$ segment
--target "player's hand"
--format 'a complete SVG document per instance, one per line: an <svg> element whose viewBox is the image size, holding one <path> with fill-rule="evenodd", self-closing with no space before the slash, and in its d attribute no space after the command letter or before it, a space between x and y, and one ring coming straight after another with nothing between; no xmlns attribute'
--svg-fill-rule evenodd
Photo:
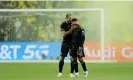
<svg viewBox="0 0 133 80"><path fill-rule="evenodd" d="M76 24L79 25L81 24L77 21Z"/></svg>
<svg viewBox="0 0 133 80"><path fill-rule="evenodd" d="M70 30L64 33L63 37L64 37L72 32L76 27L76 25L75 25L73 26L72 26Z"/></svg>
<svg viewBox="0 0 133 80"><path fill-rule="evenodd" d="M63 37L64 37L68 34L64 33Z"/></svg>
<svg viewBox="0 0 133 80"><path fill-rule="evenodd" d="M78 22L72 25L75 25L73 26L80 27L80 23Z"/></svg>
<svg viewBox="0 0 133 80"><path fill-rule="evenodd" d="M75 30L75 27L71 27L71 28L68 32L64 33L63 37L64 37L69 34L73 31L74 28Z"/></svg>
<svg viewBox="0 0 133 80"><path fill-rule="evenodd" d="M76 25L72 25L71 30L75 29L76 27Z"/></svg>

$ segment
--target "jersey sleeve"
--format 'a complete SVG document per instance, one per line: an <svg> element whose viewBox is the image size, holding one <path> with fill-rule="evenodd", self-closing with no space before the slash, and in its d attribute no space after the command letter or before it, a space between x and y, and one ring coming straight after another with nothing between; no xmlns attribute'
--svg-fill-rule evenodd
<svg viewBox="0 0 133 80"><path fill-rule="evenodd" d="M63 24L61 24L60 27L61 31L65 31L64 28Z"/></svg>
<svg viewBox="0 0 133 80"><path fill-rule="evenodd" d="M80 41L80 46L83 46L85 39L85 30L83 29L81 29L80 34L80 38L81 36Z"/></svg>
<svg viewBox="0 0 133 80"><path fill-rule="evenodd" d="M60 25L61 31L67 31L66 23L64 22Z"/></svg>

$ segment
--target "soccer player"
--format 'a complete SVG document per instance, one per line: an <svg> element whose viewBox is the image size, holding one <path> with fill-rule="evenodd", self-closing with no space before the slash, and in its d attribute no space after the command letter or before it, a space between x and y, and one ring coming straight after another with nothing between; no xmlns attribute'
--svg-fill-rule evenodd
<svg viewBox="0 0 133 80"><path fill-rule="evenodd" d="M71 31L74 29L71 27L71 21L72 17L71 14L67 14L66 17L66 21L63 22L60 27L61 27L61 31L63 35L63 39L61 47L61 56L60 54L61 58L60 56L59 67L59 72L57 76L57 77L61 77L62 76L62 72L64 64L64 59L67 55L69 51L71 42L71 37L72 39L71 35ZM71 74L70 73L70 75L71 75ZM73 76L73 75L72 74L72 76Z"/></svg>
<svg viewBox="0 0 133 80"><path fill-rule="evenodd" d="M83 46L85 38L85 32L83 28L82 28L78 22L78 19L74 18L73 18L71 22L72 22L72 27L75 27L72 32L71 35L72 33L72 42L71 51L71 55L73 60L72 61L72 66L73 64L71 73L73 73L74 72L74 68L76 73L75 72L75 76L79 76L78 70L78 66L77 59L78 57L78 59L81 64L84 71L84 77L87 77L88 75L88 73L85 62L83 62L85 61L81 58L85 56L83 49L84 47Z"/></svg>

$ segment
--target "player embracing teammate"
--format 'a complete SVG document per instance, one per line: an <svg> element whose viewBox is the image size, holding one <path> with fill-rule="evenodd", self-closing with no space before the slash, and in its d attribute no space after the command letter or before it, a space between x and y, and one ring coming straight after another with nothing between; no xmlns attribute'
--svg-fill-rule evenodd
<svg viewBox="0 0 133 80"><path fill-rule="evenodd" d="M61 77L62 75L63 65L64 67L64 62L65 56L66 58L69 51L70 54L71 62L70 66L71 64L71 68L70 77L78 77L79 75L78 67L78 63L77 58L81 64L84 71L84 77L87 77L88 76L88 72L86 68L86 65L83 59L81 58L85 56L84 53L83 48L84 48L83 46L85 38L85 32L84 30L78 22L78 19L74 18L72 20L72 18L71 14L67 14L66 17L66 21L63 22L60 27L61 27L61 30L63 35L63 39L61 49L61 55L60 55L61 57L59 63L59 72L57 76L57 77Z"/></svg>

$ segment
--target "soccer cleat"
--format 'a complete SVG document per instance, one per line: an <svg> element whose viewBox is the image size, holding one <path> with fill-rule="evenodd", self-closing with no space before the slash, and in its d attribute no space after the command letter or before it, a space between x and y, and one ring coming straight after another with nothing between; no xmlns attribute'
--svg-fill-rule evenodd
<svg viewBox="0 0 133 80"><path fill-rule="evenodd" d="M70 77L74 77L76 76L72 73L70 73Z"/></svg>
<svg viewBox="0 0 133 80"><path fill-rule="evenodd" d="M62 75L62 73L58 73L57 77L61 77Z"/></svg>
<svg viewBox="0 0 133 80"><path fill-rule="evenodd" d="M79 77L79 73L75 73L75 76L78 77Z"/></svg>
<svg viewBox="0 0 133 80"><path fill-rule="evenodd" d="M87 77L88 75L88 71L85 71L84 73L84 77Z"/></svg>

